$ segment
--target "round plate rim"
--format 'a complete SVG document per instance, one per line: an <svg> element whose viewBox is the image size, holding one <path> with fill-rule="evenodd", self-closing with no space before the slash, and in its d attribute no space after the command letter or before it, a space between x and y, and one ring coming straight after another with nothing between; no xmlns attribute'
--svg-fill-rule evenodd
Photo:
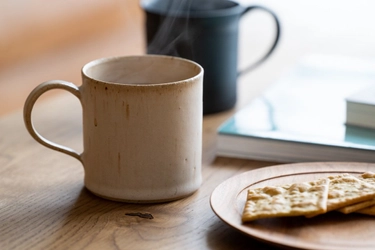
<svg viewBox="0 0 375 250"><path fill-rule="evenodd" d="M329 173L342 173L346 172L359 173L371 170L375 171L375 163L351 162L306 162L304 163L296 163L280 164L251 170L235 175L220 183L212 192L210 198L210 205L212 210L221 220L231 227L255 239L275 245L304 249L309 249L314 248L323 250L342 249L346 249L348 248L317 244L309 242L304 242L303 244L295 243L290 244L291 241L277 239L277 240L264 237L263 233L259 233L258 230L252 228L247 225L246 231L244 228L245 226L241 223L234 222L229 218L230 216L217 205L217 200L216 196L223 197L228 197L222 193L222 192L228 184L237 184L238 181L246 176L266 172L270 173L282 170L285 175L292 175L316 173L322 174ZM224 200L232 204L236 202L236 198L240 193L243 190L254 184L255 182L246 185L238 184L230 199L231 200ZM315 167L317 166L324 166L317 170L307 170L307 168ZM275 175L276 176L270 176L269 179L280 177ZM366 247L361 249L371 249ZM266 179L256 181L260 182ZM354 168L353 165L357 165Z"/></svg>

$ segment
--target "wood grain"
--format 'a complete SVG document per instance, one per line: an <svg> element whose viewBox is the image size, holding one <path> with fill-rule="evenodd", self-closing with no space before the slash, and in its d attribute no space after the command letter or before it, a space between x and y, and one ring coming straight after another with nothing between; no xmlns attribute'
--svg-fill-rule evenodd
<svg viewBox="0 0 375 250"><path fill-rule="evenodd" d="M128 21L124 28L114 29L106 35L72 46L40 54L34 59L22 61L14 67L0 71L0 113L13 112L0 118L0 249L189 249L278 249L237 231L218 218L210 208L209 199L212 192L218 185L229 178L250 170L276 164L274 163L215 157L216 128L236 110L203 117L203 186L191 196L174 202L151 205L136 205L107 201L93 195L83 187L83 168L77 160L50 150L36 143L27 133L22 120L21 108L28 93L40 82L57 78L80 84L80 69L83 64L97 57L144 53L142 13L139 8L126 8L124 14ZM282 73L305 55L311 53L329 53L371 57L375 55L373 33L369 32L373 26L371 2L365 1L354 4L335 1L306 3L299 1L280 1L262 1L279 15L283 28L281 45L265 64L239 79L239 97L236 109L241 108L270 84L279 78ZM74 97L57 94L37 104L33 114L36 127L46 138L73 148L80 152L82 148L81 107ZM268 46L267 42L273 34L271 25L255 14L241 23L240 65L244 66L259 56ZM152 219L129 215L138 214L152 215ZM128 0L123 3L136 3L136 0ZM36 10L44 10L35 5ZM352 18L347 18L350 12Z"/></svg>
<svg viewBox="0 0 375 250"><path fill-rule="evenodd" d="M264 244L245 236L226 225L210 209L209 198L215 187L228 178L251 169L272 165L273 163L214 157L215 126L218 122L211 116L204 121L204 147L203 184L197 192L187 198L167 203L138 205L108 201L97 197L85 189L83 183L83 168L77 160L46 148L35 142L27 133L22 120L21 112L17 112L0 119L0 131L7 131L0 134L0 249L139 249L243 249L250 245L256 249L264 249ZM34 113L35 127L49 139L74 148L78 151L82 150L81 111L80 105L74 96L62 95L54 99L36 104ZM218 120L222 119L223 114L219 114ZM133 216L137 213L147 216Z"/></svg>

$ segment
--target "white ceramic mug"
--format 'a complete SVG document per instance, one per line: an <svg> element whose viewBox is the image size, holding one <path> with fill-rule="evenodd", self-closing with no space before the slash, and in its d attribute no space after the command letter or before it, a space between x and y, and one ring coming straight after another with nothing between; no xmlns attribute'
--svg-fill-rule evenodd
<svg viewBox="0 0 375 250"><path fill-rule="evenodd" d="M83 164L85 173L85 185L88 190L101 197L115 200L131 202L160 202L178 199L189 195L196 191L201 184L202 120L202 88L203 68L195 62L176 57L149 55L141 56L118 57L99 59L88 63L82 69L82 85L78 87L72 83L56 80L45 82L36 87L27 98L24 108L24 119L26 127L35 140L45 146L77 158ZM43 93L52 89L64 89L76 96L82 104L83 118L83 135L84 149L82 155L71 149L51 142L39 135L33 126L31 115L34 104Z"/></svg>

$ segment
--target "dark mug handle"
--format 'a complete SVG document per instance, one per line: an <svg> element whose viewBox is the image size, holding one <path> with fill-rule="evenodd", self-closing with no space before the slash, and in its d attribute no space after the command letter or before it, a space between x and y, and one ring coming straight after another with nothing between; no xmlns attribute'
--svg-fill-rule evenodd
<svg viewBox="0 0 375 250"><path fill-rule="evenodd" d="M280 23L276 15L270 10L269 9L262 6L248 6L241 15L242 16L252 10L256 9L260 9L265 11L269 13L274 18L276 26L276 34L275 39L271 47L267 53L261 58L257 61L249 66L248 66L239 72L238 71L238 76L242 75L242 74L246 73L260 65L263 62L270 56L276 47L279 41L280 35Z"/></svg>

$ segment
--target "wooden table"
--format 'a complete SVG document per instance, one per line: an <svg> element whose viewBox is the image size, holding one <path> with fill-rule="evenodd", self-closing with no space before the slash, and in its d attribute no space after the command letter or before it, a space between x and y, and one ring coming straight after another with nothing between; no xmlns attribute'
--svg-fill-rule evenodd
<svg viewBox="0 0 375 250"><path fill-rule="evenodd" d="M273 163L214 157L216 127L234 111L204 117L203 184L199 190L189 197L176 201L162 204L146 205L129 204L109 201L96 197L83 187L83 168L77 160L46 148L36 143L25 130L21 111L3 117L0 122L0 249L156 249L242 249L250 246L254 249L265 249L263 243L258 242L229 227L216 216L211 209L209 199L212 192L217 185L230 177L249 170L273 164ZM79 102L67 94L54 99L38 103L34 114L35 124L38 130L51 140L81 150L82 139ZM151 214L153 219L125 215L129 213L144 213Z"/></svg>
<svg viewBox="0 0 375 250"><path fill-rule="evenodd" d="M268 85L280 77L281 73L292 65L302 56L309 53L331 53L361 56L374 56L374 37L368 34L373 23L363 11L370 13L373 8L359 6L354 9L352 4L344 4L340 1L308 4L297 1L266 1L281 17L283 30L281 44L271 59L248 75L239 80L239 99L236 109L218 114L205 117L203 127L203 184L197 192L187 198L168 203L149 205L136 205L109 201L96 197L83 187L83 168L77 160L39 145L27 133L22 120L22 110L0 118L0 250L15 249L273 249L269 245L259 242L233 229L220 220L210 208L209 198L216 186L231 177L249 170L276 164L275 163L215 157L216 128L237 109L241 107ZM82 150L81 109L78 101L72 96L61 94L37 104L34 113L35 124L39 132L49 139L80 151ZM252 39L254 36L243 33L242 46L261 53L263 41L269 41L268 37L259 37L259 30L254 30L258 39ZM129 213L140 213L151 214L153 219L125 215ZM242 26L257 28L250 17ZM245 53L241 53L240 59L252 59ZM18 75L24 75L34 70L28 69ZM266 23L267 27L272 27L272 23ZM41 71L47 64L40 65ZM351 18L347 18L347 13L351 13ZM270 28L260 30L264 33Z"/></svg>
<svg viewBox="0 0 375 250"><path fill-rule="evenodd" d="M27 132L23 123L21 110L9 114L0 118L0 249L141 249L242 249L250 246L254 249L265 249L264 244L254 240L233 229L220 220L211 210L209 199L212 192L216 186L231 176L256 168L271 165L272 163L215 157L216 128L237 109L245 104L263 88L277 78L285 64L280 64L281 55L241 79L239 83L241 91L236 109L215 115L204 117L203 160L203 185L195 194L184 199L168 203L153 205L138 205L113 202L96 197L83 187L83 168L77 160L46 148L35 142ZM38 131L50 140L73 148L82 152L81 108L77 99L69 94L46 93L47 97L36 104L33 116ZM49 80L60 75L52 76L44 69L52 67L50 62L68 62L69 73L78 78L63 78L78 85L79 69L78 60L72 62L55 53L51 60L13 72L7 72L14 77L25 76L22 82L31 82L35 85L44 80ZM125 214L139 212L153 215L153 219L142 218ZM24 87L19 87L10 93L22 92L22 98L32 89ZM93 57L91 50L85 55L78 54L77 59ZM117 47L110 44L107 49L113 52ZM129 48L139 48L141 44ZM273 74L268 74L271 66ZM0 105L6 104L2 98ZM269 46L260 44L260 48ZM117 52L123 54L123 49ZM77 56L71 56L73 61ZM125 42L124 49L128 48Z"/></svg>

